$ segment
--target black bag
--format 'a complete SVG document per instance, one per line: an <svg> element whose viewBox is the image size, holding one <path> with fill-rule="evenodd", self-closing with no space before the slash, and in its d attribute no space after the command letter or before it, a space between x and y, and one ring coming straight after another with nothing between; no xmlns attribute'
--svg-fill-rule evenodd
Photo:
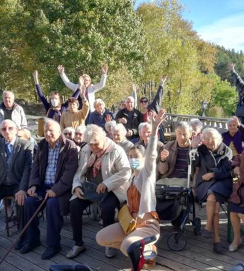
<svg viewBox="0 0 244 271"><path fill-rule="evenodd" d="M101 205L107 197L108 196L108 192L98 194L96 191L98 185L92 182L88 181L87 181L82 184L82 190L84 194L84 198L94 203Z"/></svg>

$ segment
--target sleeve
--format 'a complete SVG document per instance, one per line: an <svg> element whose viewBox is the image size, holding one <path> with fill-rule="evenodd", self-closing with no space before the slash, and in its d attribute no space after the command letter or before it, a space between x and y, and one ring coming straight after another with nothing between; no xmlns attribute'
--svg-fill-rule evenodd
<svg viewBox="0 0 244 271"><path fill-rule="evenodd" d="M25 156L24 166L22 175L19 188L21 190L27 191L28 186L29 182L30 174L32 163L33 152L34 148L34 144L32 142L28 142L27 146L25 148L24 152L25 152L24 156Z"/></svg>
<svg viewBox="0 0 244 271"><path fill-rule="evenodd" d="M65 127L64 119L65 117L65 111L61 116L60 123L61 130L62 132Z"/></svg>
<svg viewBox="0 0 244 271"><path fill-rule="evenodd" d="M113 175L104 180L103 181L103 182L106 186L108 191L112 191L118 188L124 184L129 178L131 174L131 170L127 156L124 150L122 148L118 150L116 150L117 154L117 156L114 161L114 166L116 170Z"/></svg>
<svg viewBox="0 0 244 271"><path fill-rule="evenodd" d="M154 98L152 102L148 105L148 109L154 111L157 115L161 107L161 105L163 94L163 86L160 85Z"/></svg>
<svg viewBox="0 0 244 271"><path fill-rule="evenodd" d="M73 97L77 99L79 98L80 90L78 87L77 90L72 94L72 98ZM66 102L61 105L66 108L68 107L68 99Z"/></svg>
<svg viewBox="0 0 244 271"><path fill-rule="evenodd" d="M89 92L87 93L95 93L103 88L104 88L104 87L106 83L107 76L106 74L102 74L101 81L98 83L94 85L88 87L87 91Z"/></svg>
<svg viewBox="0 0 244 271"><path fill-rule="evenodd" d="M66 75L65 73L61 73L60 76L66 86L70 89L74 91L76 91L78 87L78 84L75 84L71 82L70 81Z"/></svg>
<svg viewBox="0 0 244 271"><path fill-rule="evenodd" d="M231 162L228 158L224 158L221 163L221 164L216 167L211 169L214 174L214 176L216 180L220 180L226 178L228 178L231 174Z"/></svg>
<svg viewBox="0 0 244 271"><path fill-rule="evenodd" d="M76 146L70 148L65 160L64 165L63 164L64 168L63 173L61 177L51 188L52 191L58 196L59 196L65 193L66 192L71 190L73 178L75 174L78 167L78 152Z"/></svg>
<svg viewBox="0 0 244 271"><path fill-rule="evenodd" d="M41 88L39 84L37 84L35 85L37 92L37 93L41 102L42 102L45 108L46 112L49 110L50 106L50 105L45 97Z"/></svg>
<svg viewBox="0 0 244 271"><path fill-rule="evenodd" d="M244 125L242 124L240 124L240 127L239 125L238 129L240 132L242 137L242 141L244 141Z"/></svg>
<svg viewBox="0 0 244 271"><path fill-rule="evenodd" d="M21 121L21 128L26 128L27 126L27 121L25 113L23 108L21 107L20 107Z"/></svg>
<svg viewBox="0 0 244 271"><path fill-rule="evenodd" d="M83 100L83 105L81 111L80 109L81 114L81 118L85 120L87 118L89 111L89 103L87 99Z"/></svg>
<svg viewBox="0 0 244 271"><path fill-rule="evenodd" d="M238 92L240 94L244 95L244 83L242 79L237 73L234 69L232 72L232 77L233 75L235 85Z"/></svg>

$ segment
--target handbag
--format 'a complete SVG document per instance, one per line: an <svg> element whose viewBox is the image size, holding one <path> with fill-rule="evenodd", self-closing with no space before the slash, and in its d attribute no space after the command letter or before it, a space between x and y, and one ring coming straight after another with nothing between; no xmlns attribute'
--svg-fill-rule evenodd
<svg viewBox="0 0 244 271"><path fill-rule="evenodd" d="M133 231L135 230L137 222L136 219L133 218L130 212L127 204L124 204L119 211L118 215L118 219L121 226L125 234L128 235Z"/></svg>
<svg viewBox="0 0 244 271"><path fill-rule="evenodd" d="M85 199L97 204L102 205L103 201L104 202L108 195L108 191L104 192L106 193L102 193L98 194L96 191L98 185L95 183L89 181L85 181L82 185L82 190L84 194L83 196L84 198Z"/></svg>

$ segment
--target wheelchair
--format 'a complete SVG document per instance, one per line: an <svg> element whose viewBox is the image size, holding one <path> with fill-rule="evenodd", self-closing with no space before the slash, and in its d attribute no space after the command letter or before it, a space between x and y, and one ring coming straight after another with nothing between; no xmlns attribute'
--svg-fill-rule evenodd
<svg viewBox="0 0 244 271"><path fill-rule="evenodd" d="M187 240L184 234L185 225L188 223L192 224L195 235L199 235L201 231L201 219L196 216L195 197L194 199L193 191L190 187L191 173L191 166L192 162L195 158L196 150L191 150L189 154L188 173L187 183L187 187L179 186L171 186L160 184L156 184L156 195L157 201L156 210L159 216L160 220L170 220L173 226L175 226L175 231L168 236L167 240L167 244L170 249L174 251L180 251L184 249L187 244Z"/></svg>

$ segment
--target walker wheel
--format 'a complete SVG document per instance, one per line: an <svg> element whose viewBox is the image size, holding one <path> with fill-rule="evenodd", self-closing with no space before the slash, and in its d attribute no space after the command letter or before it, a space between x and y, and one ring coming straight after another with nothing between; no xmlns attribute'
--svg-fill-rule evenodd
<svg viewBox="0 0 244 271"><path fill-rule="evenodd" d="M167 244L170 249L174 251L179 251L183 250L186 246L187 242L185 235L181 232L174 232L169 235L167 240Z"/></svg>
<svg viewBox="0 0 244 271"><path fill-rule="evenodd" d="M200 235L201 231L201 219L197 217L194 218L192 224L193 222L194 231L195 235Z"/></svg>

